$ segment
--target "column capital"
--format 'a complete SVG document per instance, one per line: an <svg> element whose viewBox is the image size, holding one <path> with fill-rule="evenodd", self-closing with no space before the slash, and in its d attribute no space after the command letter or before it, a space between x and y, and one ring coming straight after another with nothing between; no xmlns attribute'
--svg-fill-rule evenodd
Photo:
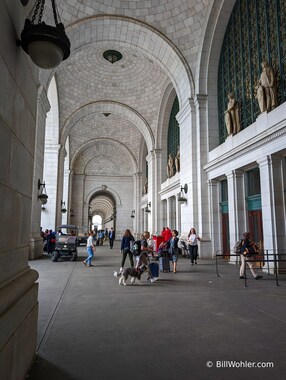
<svg viewBox="0 0 286 380"><path fill-rule="evenodd" d="M268 154L267 156L261 158L255 161L258 163L259 167L260 168L264 166L269 166L271 162L271 158Z"/></svg>
<svg viewBox="0 0 286 380"><path fill-rule="evenodd" d="M162 150L160 149L154 149L149 152L149 153L146 157L146 159L148 163L153 159L155 159L161 156L162 152Z"/></svg>
<svg viewBox="0 0 286 380"><path fill-rule="evenodd" d="M225 173L227 180L233 179L236 178L240 178L244 175L244 171L240 169L235 169L237 170L232 170Z"/></svg>
<svg viewBox="0 0 286 380"><path fill-rule="evenodd" d="M59 154L61 157L62 155L64 159L67 155L67 152L65 148L65 146L61 145L60 144L59 150Z"/></svg>
<svg viewBox="0 0 286 380"><path fill-rule="evenodd" d="M203 94L196 94L196 96L194 100L194 103L197 109L206 109L207 101L207 95Z"/></svg>
<svg viewBox="0 0 286 380"><path fill-rule="evenodd" d="M188 98L187 100L182 106L179 112L177 113L176 118L179 124L179 125L183 123L185 119L191 115L191 113L195 111L195 107L194 100L193 98Z"/></svg>
<svg viewBox="0 0 286 380"><path fill-rule="evenodd" d="M37 99L38 103L40 103L45 113L45 114L49 112L51 107L46 91L44 87L45 86L40 85L38 88L38 92Z"/></svg>
<svg viewBox="0 0 286 380"><path fill-rule="evenodd" d="M133 174L134 179L138 179L142 178L142 172L137 172Z"/></svg>

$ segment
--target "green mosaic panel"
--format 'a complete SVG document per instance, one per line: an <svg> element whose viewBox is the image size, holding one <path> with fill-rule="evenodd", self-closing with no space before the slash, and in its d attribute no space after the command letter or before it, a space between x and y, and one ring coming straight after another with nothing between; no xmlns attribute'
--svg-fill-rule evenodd
<svg viewBox="0 0 286 380"><path fill-rule="evenodd" d="M238 0L235 5L231 15L224 39L220 57L218 77L218 87L219 137L220 143L224 142L227 136L227 132L225 127L224 112L227 108L227 93L234 92L236 98L241 104L241 128L244 129L255 121L260 112L256 97L256 86L259 80L261 72L261 62L264 60L268 61L275 71L277 75L278 93L278 103L282 104L286 99L286 0Z"/></svg>
<svg viewBox="0 0 286 380"><path fill-rule="evenodd" d="M175 157L177 153L177 149L180 144L180 134L179 125L177 121L175 116L179 111L179 105L178 98L176 97L173 104L170 116L169 123L168 131L167 146L167 151L169 156L170 153ZM168 161L168 156L167 158Z"/></svg>

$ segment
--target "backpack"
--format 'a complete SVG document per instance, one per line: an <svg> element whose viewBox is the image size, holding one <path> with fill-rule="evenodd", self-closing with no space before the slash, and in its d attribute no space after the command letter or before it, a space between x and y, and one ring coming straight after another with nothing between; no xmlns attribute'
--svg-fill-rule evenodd
<svg viewBox="0 0 286 380"><path fill-rule="evenodd" d="M243 242L240 241L236 242L233 249L235 254L240 254L241 252L242 243Z"/></svg>
<svg viewBox="0 0 286 380"><path fill-rule="evenodd" d="M141 251L141 242L142 241L139 240L135 241L131 247L131 251L134 256L136 256L140 255Z"/></svg>

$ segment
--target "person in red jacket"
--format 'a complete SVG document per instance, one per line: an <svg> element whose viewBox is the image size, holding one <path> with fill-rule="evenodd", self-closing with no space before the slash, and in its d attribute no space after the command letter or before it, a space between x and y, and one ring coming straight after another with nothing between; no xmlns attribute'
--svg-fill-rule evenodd
<svg viewBox="0 0 286 380"><path fill-rule="evenodd" d="M166 230L164 226L163 228L160 235L164 238L165 238L165 232Z"/></svg>
<svg viewBox="0 0 286 380"><path fill-rule="evenodd" d="M163 237L164 235L164 241L169 241L172 237L172 232L169 227L166 227L165 231Z"/></svg>

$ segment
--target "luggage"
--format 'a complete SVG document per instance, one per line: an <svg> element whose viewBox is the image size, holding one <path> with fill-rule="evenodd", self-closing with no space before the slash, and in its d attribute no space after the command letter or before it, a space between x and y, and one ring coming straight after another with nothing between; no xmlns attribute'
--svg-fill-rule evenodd
<svg viewBox="0 0 286 380"><path fill-rule="evenodd" d="M159 267L158 263L155 263L153 262L149 264L149 268L152 275L152 277L159 277Z"/></svg>
<svg viewBox="0 0 286 380"><path fill-rule="evenodd" d="M159 259L159 263L160 271L163 272L170 272L170 262L169 257L160 257Z"/></svg>

